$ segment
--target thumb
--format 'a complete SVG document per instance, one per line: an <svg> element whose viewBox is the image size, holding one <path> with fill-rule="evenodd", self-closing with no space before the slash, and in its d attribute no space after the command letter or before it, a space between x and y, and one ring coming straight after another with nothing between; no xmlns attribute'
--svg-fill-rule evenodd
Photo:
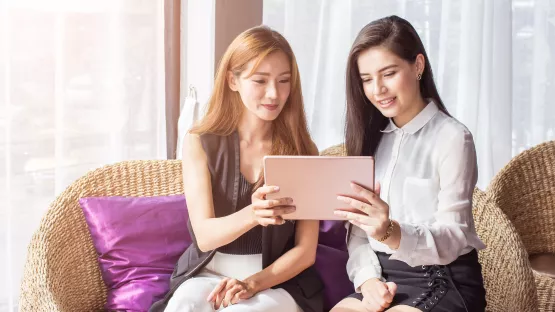
<svg viewBox="0 0 555 312"><path fill-rule="evenodd" d="M379 196L381 191L381 186L380 182L376 182L375 186L374 193Z"/></svg>
<svg viewBox="0 0 555 312"><path fill-rule="evenodd" d="M388 289L390 293L390 294L394 296L396 292L397 288L397 285L393 282L388 282L387 281L386 286Z"/></svg>

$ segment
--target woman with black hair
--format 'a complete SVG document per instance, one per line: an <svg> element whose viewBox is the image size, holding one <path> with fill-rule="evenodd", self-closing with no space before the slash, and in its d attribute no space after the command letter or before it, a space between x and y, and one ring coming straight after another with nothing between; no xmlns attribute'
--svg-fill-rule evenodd
<svg viewBox="0 0 555 312"><path fill-rule="evenodd" d="M357 292L342 301L331 311L484 311L486 304L482 276L477 251L486 247L476 234L472 212L472 195L478 177L475 148L472 135L465 126L449 115L436 89L429 60L418 34L409 22L396 16L390 16L370 23L361 30L352 47L347 66L347 88L346 149L349 156L374 156L377 186L373 191L352 184L359 199L342 196L337 197L350 208L356 208L356 213L349 209L337 210L336 214L342 216L350 222L348 240L349 258L347 270Z"/></svg>

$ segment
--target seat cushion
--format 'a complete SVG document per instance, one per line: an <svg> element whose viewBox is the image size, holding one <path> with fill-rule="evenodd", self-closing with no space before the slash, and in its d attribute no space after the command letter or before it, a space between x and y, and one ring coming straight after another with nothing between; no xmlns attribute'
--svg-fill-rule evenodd
<svg viewBox="0 0 555 312"><path fill-rule="evenodd" d="M540 254L530 255L530 263L534 271L552 278L555 278L555 254L547 253Z"/></svg>
<svg viewBox="0 0 555 312"><path fill-rule="evenodd" d="M145 197L99 197L83 198L79 201L85 216L97 254L101 273L108 290L105 310L147 311L152 304L163 297L169 289L169 280L178 259L191 242L186 223L188 216L184 195Z"/></svg>

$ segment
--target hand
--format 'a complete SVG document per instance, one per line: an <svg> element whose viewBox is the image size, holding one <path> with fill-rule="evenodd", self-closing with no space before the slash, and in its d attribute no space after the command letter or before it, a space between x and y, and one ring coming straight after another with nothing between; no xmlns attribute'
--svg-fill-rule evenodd
<svg viewBox="0 0 555 312"><path fill-rule="evenodd" d="M248 299L254 296L255 292L255 288L253 283L245 281L240 281L236 279L224 278L215 288L209 295L207 299L208 302L212 302L215 310L219 310L220 306L227 307L240 301Z"/></svg>
<svg viewBox="0 0 555 312"><path fill-rule="evenodd" d="M385 283L376 278L372 278L364 283L361 287L363 298L363 304L368 311L375 312L380 312L384 310L389 307L395 295L397 289L397 285L393 282L389 282Z"/></svg>
<svg viewBox="0 0 555 312"><path fill-rule="evenodd" d="M348 204L353 208L344 208L335 210L335 214L343 217L353 224L359 227L367 233L371 237L377 240L381 239L386 233L390 223L389 214L389 206L379 197L380 189L380 184L377 183L375 191L373 192L351 182L351 187L357 195L358 195L364 199L362 200L344 196L337 196L338 200Z"/></svg>
<svg viewBox="0 0 555 312"><path fill-rule="evenodd" d="M267 200L266 195L279 192L279 187L273 186L268 186L264 185L256 190L251 197L252 203L250 206L252 210L253 221L254 221L263 226L285 224L282 215L294 212L295 211L295 207L291 198L283 198Z"/></svg>

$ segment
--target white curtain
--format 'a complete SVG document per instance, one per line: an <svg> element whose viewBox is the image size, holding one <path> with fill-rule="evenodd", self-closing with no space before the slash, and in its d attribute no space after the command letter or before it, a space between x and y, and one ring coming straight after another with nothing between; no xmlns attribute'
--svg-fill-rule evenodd
<svg viewBox="0 0 555 312"><path fill-rule="evenodd" d="M264 0L264 23L281 32L291 43L299 64L306 107L311 133L320 150L343 141L344 132L345 94L345 67L350 47L359 30L370 21L394 14L409 20L417 30L427 49L439 91L450 113L466 125L474 135L477 148L480 175L479 186L484 189L491 179L514 155L543 141L555 139L555 17L555 0L320 0Z"/></svg>
<svg viewBox="0 0 555 312"><path fill-rule="evenodd" d="M129 159L164 159L166 155L164 97L164 1L141 0L125 1L97 0L0 0L0 311L16 311L21 277L26 254L27 244L49 204L65 187L88 171L103 165Z"/></svg>

